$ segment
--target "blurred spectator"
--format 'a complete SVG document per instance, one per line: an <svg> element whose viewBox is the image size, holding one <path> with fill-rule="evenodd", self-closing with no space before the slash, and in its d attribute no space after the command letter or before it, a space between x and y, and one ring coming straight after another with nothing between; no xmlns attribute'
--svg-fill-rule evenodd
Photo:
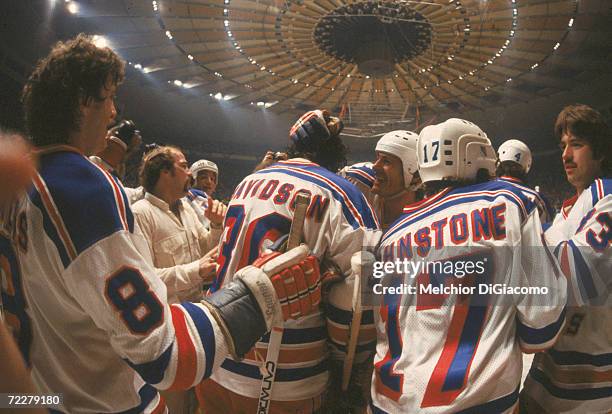
<svg viewBox="0 0 612 414"><path fill-rule="evenodd" d="M119 124L108 131L106 138L106 145L104 149L89 158L99 166L115 176L120 180L124 177L126 169L126 162L130 154L137 152L142 142L142 138L133 121L127 120L123 120ZM132 188L124 185L124 189L130 203L132 204L141 199L144 195L143 187Z"/></svg>

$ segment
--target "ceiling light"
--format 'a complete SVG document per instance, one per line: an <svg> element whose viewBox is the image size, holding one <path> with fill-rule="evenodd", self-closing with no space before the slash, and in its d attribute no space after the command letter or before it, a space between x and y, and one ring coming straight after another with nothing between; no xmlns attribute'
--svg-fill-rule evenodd
<svg viewBox="0 0 612 414"><path fill-rule="evenodd" d="M133 66L137 69L142 69L142 65L138 63Z"/></svg>
<svg viewBox="0 0 612 414"><path fill-rule="evenodd" d="M224 26L228 27L229 25L229 21L228 20L224 20Z"/></svg>
<svg viewBox="0 0 612 414"><path fill-rule="evenodd" d="M569 20L568 27L572 27L574 22L574 19L572 18Z"/></svg>
<svg viewBox="0 0 612 414"><path fill-rule="evenodd" d="M214 95L215 99L220 100L224 97L223 96L220 92L218 92Z"/></svg>
<svg viewBox="0 0 612 414"><path fill-rule="evenodd" d="M180 86L179 87L183 85L183 82L179 80L174 80L173 84L174 83L176 86Z"/></svg>
<svg viewBox="0 0 612 414"><path fill-rule="evenodd" d="M552 48L555 50L556 50L560 47L560 43L556 43L556 45Z"/></svg>
<svg viewBox="0 0 612 414"><path fill-rule="evenodd" d="M93 43L99 48L103 48L108 47L108 41L104 36L98 35L94 35L92 38Z"/></svg>
<svg viewBox="0 0 612 414"><path fill-rule="evenodd" d="M170 39L174 38L173 37L170 31L168 29L165 33L168 38Z"/></svg>
<svg viewBox="0 0 612 414"><path fill-rule="evenodd" d="M78 13L79 9L77 2L71 1L69 3L68 1L67 7L68 11L72 14L74 14Z"/></svg>
<svg viewBox="0 0 612 414"><path fill-rule="evenodd" d="M368 75L366 75L365 78L368 79L371 77Z"/></svg>
<svg viewBox="0 0 612 414"><path fill-rule="evenodd" d="M534 69L538 67L538 63L536 63L530 67L532 68L530 69Z"/></svg>
<svg viewBox="0 0 612 414"><path fill-rule="evenodd" d="M187 56L189 60L193 60L194 59L193 55L189 54L187 55L189 56Z"/></svg>
<svg viewBox="0 0 612 414"><path fill-rule="evenodd" d="M265 104L266 103L262 101L258 101L257 104L257 106L264 106Z"/></svg>
<svg viewBox="0 0 612 414"><path fill-rule="evenodd" d="M509 78L505 81L507 82L511 82L512 80L512 78Z"/></svg>
<svg viewBox="0 0 612 414"><path fill-rule="evenodd" d="M293 82L295 84L299 83L298 82L298 80L294 79Z"/></svg>

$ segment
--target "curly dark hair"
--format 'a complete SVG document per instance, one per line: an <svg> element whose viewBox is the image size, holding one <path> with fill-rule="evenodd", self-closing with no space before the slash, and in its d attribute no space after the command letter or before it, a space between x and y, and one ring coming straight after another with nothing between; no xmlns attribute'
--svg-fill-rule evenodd
<svg viewBox="0 0 612 414"><path fill-rule="evenodd" d="M598 111L587 105L581 104L573 104L565 107L558 115L554 128L555 136L559 139L568 132L575 136L588 142L592 149L594 159L602 159L602 171L605 177L612 175L612 136L610 128L606 123L603 117Z"/></svg>
<svg viewBox="0 0 612 414"><path fill-rule="evenodd" d="M311 146L302 141L298 141L291 144L287 149L288 158L294 158L299 157L307 159L335 173L346 165L348 149L339 136L337 135L329 138L320 143L316 146Z"/></svg>
<svg viewBox="0 0 612 414"><path fill-rule="evenodd" d="M496 177L509 176L520 180L527 185L527 175L521 165L513 161L509 160L501 161L497 166L496 171Z"/></svg>
<svg viewBox="0 0 612 414"><path fill-rule="evenodd" d="M36 146L66 143L70 132L78 131L80 124L80 105L91 99L100 101L105 98L99 94L103 87L107 87L109 80L113 86L120 84L124 77L124 62L109 48L98 48L89 36L80 34L73 39L56 44L47 57L41 59L25 84L22 94L27 131Z"/></svg>
<svg viewBox="0 0 612 414"><path fill-rule="evenodd" d="M173 146L159 146L144 154L139 172L140 184L144 187L147 192L152 193L156 185L163 170L174 171L174 154L182 152L180 148Z"/></svg>

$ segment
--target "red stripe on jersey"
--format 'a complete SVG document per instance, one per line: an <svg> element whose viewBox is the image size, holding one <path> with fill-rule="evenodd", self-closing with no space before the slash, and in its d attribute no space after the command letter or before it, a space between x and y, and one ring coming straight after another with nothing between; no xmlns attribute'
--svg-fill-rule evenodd
<svg viewBox="0 0 612 414"><path fill-rule="evenodd" d="M603 183L601 179L598 179L594 182L596 182L596 186L598 194L598 199L600 200L604 197L605 193L604 192Z"/></svg>
<svg viewBox="0 0 612 414"><path fill-rule="evenodd" d="M296 169L292 167L285 166L288 170L314 177L326 183L340 194L351 213L356 218L358 222L361 227L366 227L363 219L357 208L353 204L349 196L345 193L343 189L325 177L319 174L302 169ZM379 226L378 219L374 213L373 217L377 225Z"/></svg>
<svg viewBox="0 0 612 414"><path fill-rule="evenodd" d="M460 304L456 304L452 319L449 328L446 341L440 357L432 373L422 402L421 407L444 406L450 405L464 389L466 385L465 377L461 388L444 391L440 389L440 385L445 383L450 367L457 352L465 322L469 310L469 306ZM466 377L469 370L475 353L474 351L465 373Z"/></svg>
<svg viewBox="0 0 612 414"><path fill-rule="evenodd" d="M48 189L41 177L38 174L34 176L33 181L34 185L39 193L42 201L57 231L57 232L63 243L67 253L73 261L77 256L76 249L73 244L65 225L52 199Z"/></svg>
<svg viewBox="0 0 612 414"><path fill-rule="evenodd" d="M128 230L126 210L124 200L121 191L112 176L105 170L94 163L92 163L104 174L107 180L110 184L113 190L113 192L117 206L120 219L125 230Z"/></svg>
<svg viewBox="0 0 612 414"><path fill-rule="evenodd" d="M159 401L157 405L151 412L151 414L161 414L165 413L167 408L164 397L160 395Z"/></svg>
<svg viewBox="0 0 612 414"><path fill-rule="evenodd" d="M185 315L180 307L172 305L171 307L172 321L175 329L177 349L177 367L174 381L169 390L180 390L189 388L195 380L197 365L197 359L196 350L188 329Z"/></svg>

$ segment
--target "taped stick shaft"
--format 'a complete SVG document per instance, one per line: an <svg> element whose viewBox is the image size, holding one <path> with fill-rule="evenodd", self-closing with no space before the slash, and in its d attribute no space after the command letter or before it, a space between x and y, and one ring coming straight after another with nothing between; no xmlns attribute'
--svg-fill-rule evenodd
<svg viewBox="0 0 612 414"><path fill-rule="evenodd" d="M310 201L310 195L303 192L301 192L296 195L296 202L294 214L287 243L287 251L299 245L301 241L302 235L306 214Z"/></svg>
<svg viewBox="0 0 612 414"><path fill-rule="evenodd" d="M342 380L341 387L342 391L347 391L350 380L352 368L356 352L361 324L362 311L361 296L361 287L362 259L361 252L351 258L351 267L354 279L352 303L352 309L353 313L352 317L347 345L347 354L343 364Z"/></svg>
<svg viewBox="0 0 612 414"><path fill-rule="evenodd" d="M265 364L262 368L262 381L259 399L258 403L257 414L268 414L272 400L272 392L275 381L275 375L277 368L283 332L283 327L282 323L273 327L270 334ZM310 195L304 192L296 194L296 204L293 218L287 243L287 250L297 247L301 243L302 235L307 209L310 203Z"/></svg>

